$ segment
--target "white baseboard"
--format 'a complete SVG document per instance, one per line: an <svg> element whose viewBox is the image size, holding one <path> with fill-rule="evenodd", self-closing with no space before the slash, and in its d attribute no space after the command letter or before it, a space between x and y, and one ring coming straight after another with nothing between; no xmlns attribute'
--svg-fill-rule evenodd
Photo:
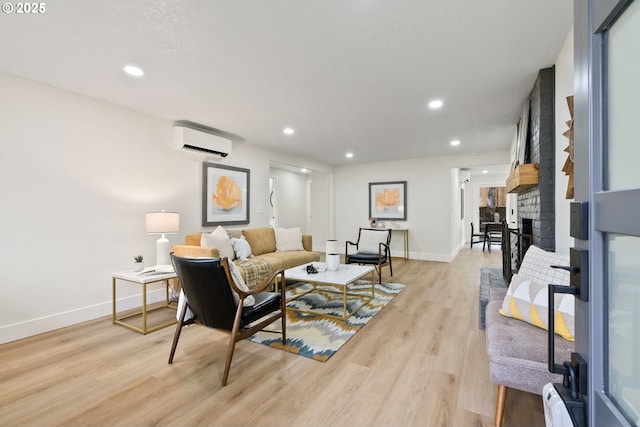
<svg viewBox="0 0 640 427"><path fill-rule="evenodd" d="M452 262L455 257L455 254L450 255L436 254L428 253L424 253L410 252L410 259L430 261L441 262Z"/></svg>
<svg viewBox="0 0 640 427"><path fill-rule="evenodd" d="M112 314L112 301L101 303L68 311L41 317L5 326L0 327L0 344L14 341L61 328L107 316ZM117 299L117 308L118 312L141 307L142 295L139 294ZM164 301L166 296L166 290L164 288L147 292L147 303L150 304L157 302Z"/></svg>

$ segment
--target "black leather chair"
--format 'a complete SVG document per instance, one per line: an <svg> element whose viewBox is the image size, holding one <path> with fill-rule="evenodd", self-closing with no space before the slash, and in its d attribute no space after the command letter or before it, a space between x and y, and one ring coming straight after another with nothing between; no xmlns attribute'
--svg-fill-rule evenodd
<svg viewBox="0 0 640 427"><path fill-rule="evenodd" d="M173 264L187 301L180 313L168 362L172 363L177 345L183 326L195 323L230 332L230 337L222 381L222 386L226 385L236 342L252 335L277 319L281 319L283 346L286 342L285 279L283 270L277 271L255 288L247 292L240 289L233 280L230 272L227 258L183 258L172 254ZM279 293L264 291L280 274L279 280L282 285ZM251 295L255 298L255 305L244 307L244 300ZM188 307L192 311L193 317L185 320ZM235 302L232 289L239 295L239 303ZM250 324L264 317L265 319L254 325Z"/></svg>
<svg viewBox="0 0 640 427"><path fill-rule="evenodd" d="M355 263L363 265L374 265L379 277L379 283L381 283L382 266L389 265L390 271L390 275L393 276L391 253L390 251L391 229L382 229L360 228L357 242L347 241L345 247L345 264ZM349 253L349 248L355 246L356 252Z"/></svg>

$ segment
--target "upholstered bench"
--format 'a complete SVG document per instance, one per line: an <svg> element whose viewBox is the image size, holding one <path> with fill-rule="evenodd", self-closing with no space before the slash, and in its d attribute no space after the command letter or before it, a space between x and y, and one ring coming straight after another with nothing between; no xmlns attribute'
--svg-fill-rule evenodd
<svg viewBox="0 0 640 427"><path fill-rule="evenodd" d="M489 302L485 310L487 352L489 360L490 379L498 388L495 412L495 426L500 427L502 423L508 387L540 395L545 384L551 382L562 382L562 376L548 371L548 331L522 320L500 314L510 304L521 304L521 310L525 311L521 301L513 302L509 299L504 303L509 289L493 287L489 291ZM529 277L534 276L532 280L542 283L568 284L568 277L562 272L552 272L549 266L553 264L566 264L568 261L563 254L559 256L532 246L523 261L519 274ZM570 355L574 348L574 343L555 333L555 359L557 364L570 359ZM520 295L515 297L526 298ZM535 312L535 307L530 312Z"/></svg>

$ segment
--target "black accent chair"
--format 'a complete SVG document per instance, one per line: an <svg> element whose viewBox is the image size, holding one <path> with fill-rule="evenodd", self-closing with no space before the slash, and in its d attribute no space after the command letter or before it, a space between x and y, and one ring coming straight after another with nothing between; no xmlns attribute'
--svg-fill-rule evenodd
<svg viewBox="0 0 640 427"><path fill-rule="evenodd" d="M379 283L381 283L382 267L389 264L390 274L393 277L392 262L390 248L390 244L392 229L384 229L360 228L357 242L347 241L345 247L345 264L356 263L362 265L374 265L379 277ZM349 253L350 246L356 248L356 253Z"/></svg>
<svg viewBox="0 0 640 427"><path fill-rule="evenodd" d="M480 233L475 233L474 228L474 224L475 223L471 222L471 234L470 245L470 249L472 249L473 245L477 243L483 243L483 249L484 251L485 235L485 234L481 226L479 232Z"/></svg>
<svg viewBox="0 0 640 427"><path fill-rule="evenodd" d="M177 275L187 300L180 313L168 362L172 363L177 345L183 326L195 323L208 327L230 332L230 336L222 382L222 386L226 385L236 342L246 338L278 319L282 321L282 341L284 346L286 339L286 322L285 279L283 270L277 271L255 288L247 292L240 289L232 279L227 258L181 258L172 253L172 261ZM280 275L280 292L265 292L266 288L275 280ZM243 307L244 301L251 294L255 300L254 306ZM239 301L236 305L231 288L239 295ZM188 307L192 312L194 317L185 320ZM261 322L251 324L264 317Z"/></svg>

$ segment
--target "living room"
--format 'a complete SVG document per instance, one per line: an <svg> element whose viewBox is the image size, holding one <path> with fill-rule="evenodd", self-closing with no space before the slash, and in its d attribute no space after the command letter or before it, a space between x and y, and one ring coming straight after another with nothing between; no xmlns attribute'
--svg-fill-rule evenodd
<svg viewBox="0 0 640 427"><path fill-rule="evenodd" d="M145 233L144 213L161 210L180 212L180 232L168 236L172 244L182 243L185 235L202 230L202 156L176 151L171 144L173 121L192 117L169 117L143 112L111 100L107 92L99 99L39 82L35 75L18 74L5 61L0 69L0 125L2 166L0 170L6 243L3 250L3 289L7 296L0 311L1 344L108 316L111 309L111 273L130 268L135 254L143 254L149 265L154 265L156 238ZM337 239L341 244L356 237L358 228L369 224L369 182L407 181L407 220L400 225L409 229L409 260L425 261L430 269L437 270L440 263L451 264L466 249L474 206L473 195L478 185L503 181L506 177L473 175L468 183L461 179L464 170L512 164L516 123L509 123L513 137L496 150L461 154L452 149L437 155L401 159L331 163L315 156L261 145L259 141L234 139L232 153L218 163L251 170L249 226L269 226L269 181L274 163L308 169L312 187L310 229L316 251L323 252L326 239ZM561 169L566 155L563 135L569 115L564 99L573 93L573 38L568 26L550 61L539 68L555 65L556 97L556 203L555 228L557 252L569 252L569 204L564 195L568 179ZM131 92L131 105L135 105L135 98L162 98L139 87L141 81L116 75ZM123 305L134 307L141 293L133 288L123 294ZM498 266L499 254L486 255L487 265ZM402 256L401 242L392 242L393 256ZM526 70L530 90L537 69ZM420 271L424 269L407 266L408 271ZM460 200L460 188L465 189L465 198ZM77 76L99 86L86 76ZM360 150L363 155L367 150L365 144Z"/></svg>
<svg viewBox="0 0 640 427"><path fill-rule="evenodd" d="M184 234L201 230L201 157L184 154L171 149L171 121L4 74L1 80L6 107L2 118L4 139L12 143L3 145L2 179L13 184L4 190L6 220L14 225L7 230L7 241L13 242L5 257L11 260L11 268L5 272L7 291L14 295L12 307L0 313L3 327L16 332L7 332L3 338L9 340L108 314L110 291L104 281L111 272L128 268L135 254L142 253L150 260L155 254L155 240L144 233L144 212L163 209L180 213L180 234L170 236L172 244L181 243ZM319 251L328 237L344 241L354 238L358 228L368 223L368 182L402 180L408 181L408 222L411 259L451 262L468 239L469 221L451 213L460 211L458 169L510 163L509 151L334 166L244 142L234 145L233 154L223 163L251 170L251 200L250 225L268 225L270 161L304 167L328 178L315 180L326 200L312 200L314 241ZM557 204L556 226L558 250L568 249L568 202ZM572 55L567 42L556 64L557 82L566 86L557 92L559 100L570 94L570 66L562 69L560 64ZM28 275L32 261L30 256L33 252L45 255L38 260L39 268L48 273L46 282ZM558 108L557 132L561 141L568 112ZM557 191L563 198L565 177L561 171L556 174L558 181ZM557 162L565 157L559 144ZM470 209L472 191L467 191L467 205ZM439 210L433 207L433 200L438 200Z"/></svg>

